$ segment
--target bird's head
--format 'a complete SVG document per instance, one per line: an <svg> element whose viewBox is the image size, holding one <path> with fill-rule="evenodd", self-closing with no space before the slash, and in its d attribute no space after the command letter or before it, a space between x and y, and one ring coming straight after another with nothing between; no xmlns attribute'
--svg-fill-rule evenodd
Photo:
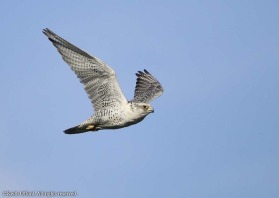
<svg viewBox="0 0 279 198"><path fill-rule="evenodd" d="M133 110L144 116L148 115L150 113L154 113L154 110L150 104L144 103L132 103L131 106Z"/></svg>

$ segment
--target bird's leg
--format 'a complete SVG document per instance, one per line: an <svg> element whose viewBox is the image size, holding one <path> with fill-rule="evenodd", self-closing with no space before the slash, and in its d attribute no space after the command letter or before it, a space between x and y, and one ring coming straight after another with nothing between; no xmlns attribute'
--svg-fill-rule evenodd
<svg viewBox="0 0 279 198"><path fill-rule="evenodd" d="M87 127L85 129L89 131L97 131L100 129L96 127L98 126L94 125L90 124L92 125L85 126Z"/></svg>
<svg viewBox="0 0 279 198"><path fill-rule="evenodd" d="M86 128L86 130L92 130L93 129L94 131L95 126L93 125L88 125Z"/></svg>

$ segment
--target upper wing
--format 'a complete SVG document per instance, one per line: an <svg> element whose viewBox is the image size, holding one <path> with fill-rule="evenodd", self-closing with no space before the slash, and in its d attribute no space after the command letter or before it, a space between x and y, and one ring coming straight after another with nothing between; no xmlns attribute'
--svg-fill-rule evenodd
<svg viewBox="0 0 279 198"><path fill-rule="evenodd" d="M164 91L163 88L159 82L146 70L143 71L145 72L139 71L137 74L136 72L137 80L134 95L134 99L131 101L137 102L141 102L148 103L152 100L160 96L163 92Z"/></svg>
<svg viewBox="0 0 279 198"><path fill-rule="evenodd" d="M53 44L57 48L58 52L62 55L63 60L68 64L75 73L80 80L80 82L84 84L84 88L88 95L95 110L96 111L108 107L116 106L120 106L122 103L126 103L127 101L122 92L118 83L114 70L97 58L90 55L73 45L57 35L49 29L44 29L43 32Z"/></svg>

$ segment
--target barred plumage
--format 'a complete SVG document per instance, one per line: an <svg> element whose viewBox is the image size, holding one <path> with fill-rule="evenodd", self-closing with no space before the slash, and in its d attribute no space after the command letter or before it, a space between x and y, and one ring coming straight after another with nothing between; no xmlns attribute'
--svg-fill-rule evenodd
<svg viewBox="0 0 279 198"><path fill-rule="evenodd" d="M43 32L53 44L61 55L63 59L75 73L83 85L94 108L95 114L87 120L79 125L63 131L67 134L72 134L81 133L89 131L97 131L103 129L115 129L125 127L139 122L145 118L149 113L154 112L153 108L148 103L162 94L163 89L160 83L146 70L143 72L139 71L137 74L137 81L135 90L134 99L128 102L122 92L117 80L114 70L98 58L92 56L78 48L48 29L44 29Z"/></svg>

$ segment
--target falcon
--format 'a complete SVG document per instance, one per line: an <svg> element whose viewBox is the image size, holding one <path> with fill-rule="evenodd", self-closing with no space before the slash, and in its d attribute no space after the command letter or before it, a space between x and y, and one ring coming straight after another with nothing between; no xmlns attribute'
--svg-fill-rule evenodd
<svg viewBox="0 0 279 198"><path fill-rule="evenodd" d="M137 77L133 100L128 101L123 94L120 87L114 70L101 60L95 57L90 55L67 41L47 28L42 30L43 32L56 48L61 55L63 60L68 64L80 80L84 87L92 104L94 110L94 114L84 122L78 125L64 131L65 134L77 134L87 132L95 132L104 129L117 129L129 126L141 122L145 117L155 111L149 103L154 99L160 96L163 92L163 86L146 70L136 72Z"/></svg>

